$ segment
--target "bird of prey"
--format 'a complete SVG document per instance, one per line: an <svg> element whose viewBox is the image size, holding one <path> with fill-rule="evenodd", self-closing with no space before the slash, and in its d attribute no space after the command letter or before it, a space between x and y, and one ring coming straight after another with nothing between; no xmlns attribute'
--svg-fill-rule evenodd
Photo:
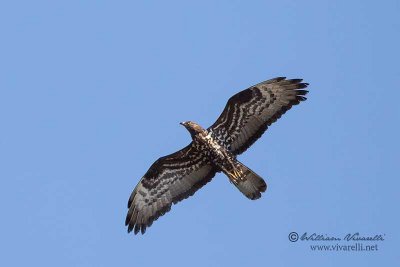
<svg viewBox="0 0 400 267"><path fill-rule="evenodd" d="M125 224L128 228L128 232L145 233L147 227L151 226L153 222L170 210L172 205L193 195L196 191L209 182L219 172L223 172L236 187L248 198L252 200L258 199L267 187L265 181L253 171L237 160L237 156L245 151L266 131L269 126L294 105L298 104L306 99L307 90L303 90L309 85L300 79L287 79L283 77L278 77L257 84L232 96L228 101L222 113L213 125L206 129L194 122L188 121L180 123L191 133L192 142L184 148L172 154L160 158L153 163L134 189L128 201L128 211Z"/></svg>

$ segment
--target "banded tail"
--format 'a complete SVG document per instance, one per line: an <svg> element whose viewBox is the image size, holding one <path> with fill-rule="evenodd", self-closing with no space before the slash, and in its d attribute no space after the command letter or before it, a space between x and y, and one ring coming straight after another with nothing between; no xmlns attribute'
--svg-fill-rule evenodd
<svg viewBox="0 0 400 267"><path fill-rule="evenodd" d="M254 200L260 198L262 193L266 191L267 186L264 180L258 175L246 166L237 160L234 165L235 165L234 169L230 170L231 171L225 173L229 178L232 183L249 199Z"/></svg>

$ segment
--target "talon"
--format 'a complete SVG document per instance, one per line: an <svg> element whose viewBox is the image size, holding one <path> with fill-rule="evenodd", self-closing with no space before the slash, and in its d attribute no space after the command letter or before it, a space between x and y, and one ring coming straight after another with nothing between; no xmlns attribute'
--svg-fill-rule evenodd
<svg viewBox="0 0 400 267"><path fill-rule="evenodd" d="M241 177L242 173L240 170L236 170L235 173L238 179Z"/></svg>
<svg viewBox="0 0 400 267"><path fill-rule="evenodd" d="M236 170L232 170L234 171L231 173L233 177L237 180L239 180L241 176L242 173L238 170L234 169Z"/></svg>

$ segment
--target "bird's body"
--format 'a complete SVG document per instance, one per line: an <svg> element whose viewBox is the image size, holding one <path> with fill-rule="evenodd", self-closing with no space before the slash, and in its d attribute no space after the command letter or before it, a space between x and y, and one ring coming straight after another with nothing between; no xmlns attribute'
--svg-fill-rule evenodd
<svg viewBox="0 0 400 267"><path fill-rule="evenodd" d="M270 124L274 122L291 107L305 100L306 90L300 90L307 87L308 83L301 83L301 79L287 80L281 76L255 85L231 97L221 115L211 127L205 129L196 123L190 121L181 123L191 134L192 142L181 150L172 154L158 159L149 169L132 192L128 202L128 212L125 223L128 227L129 232L134 230L135 234L141 231L142 233L160 216L169 211L172 205L192 195L200 188L210 181L219 172L223 172L236 187L248 198L253 200L261 197L261 193L265 192L267 185L261 177L237 160L237 156L249 148L267 129Z"/></svg>
<svg viewBox="0 0 400 267"><path fill-rule="evenodd" d="M207 157L209 161L213 163L214 166L219 168L222 170L231 167L228 165L232 165L232 161L235 160L235 156L226 149L223 144L219 143L217 139L212 135L212 132L208 132L207 130L203 130L203 131L197 134L193 137L193 141L195 149L200 153L203 153L205 157Z"/></svg>
<svg viewBox="0 0 400 267"><path fill-rule="evenodd" d="M214 168L228 176L228 177L233 184L237 186L247 178L245 177L252 172L247 171L248 168L238 161L235 155L231 152L229 150L224 143L215 136L212 131L208 131L202 128L201 126L194 122L184 122L183 125L190 130L191 127L194 127L200 131L195 134L196 135L192 135L193 141L193 145L198 153L203 153L203 156L207 158ZM265 182L261 179L261 185L260 192L264 192L266 188ZM248 198L254 199L262 196L256 193L258 197L254 196Z"/></svg>

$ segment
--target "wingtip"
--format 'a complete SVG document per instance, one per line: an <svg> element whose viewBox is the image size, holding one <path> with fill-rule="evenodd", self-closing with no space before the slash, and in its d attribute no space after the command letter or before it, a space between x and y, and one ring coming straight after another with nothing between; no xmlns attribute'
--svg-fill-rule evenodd
<svg viewBox="0 0 400 267"><path fill-rule="evenodd" d="M300 83L304 80L301 78L295 78L293 79L287 80L288 82L293 83Z"/></svg>
<svg viewBox="0 0 400 267"><path fill-rule="evenodd" d="M125 226L128 226L130 221L131 216L128 214L130 213L128 213L125 220Z"/></svg>
<svg viewBox="0 0 400 267"><path fill-rule="evenodd" d="M296 90L296 94L299 95L307 95L309 91L307 90Z"/></svg>
<svg viewBox="0 0 400 267"><path fill-rule="evenodd" d="M140 225L136 224L134 228L134 234L137 235L139 233L140 229Z"/></svg>

